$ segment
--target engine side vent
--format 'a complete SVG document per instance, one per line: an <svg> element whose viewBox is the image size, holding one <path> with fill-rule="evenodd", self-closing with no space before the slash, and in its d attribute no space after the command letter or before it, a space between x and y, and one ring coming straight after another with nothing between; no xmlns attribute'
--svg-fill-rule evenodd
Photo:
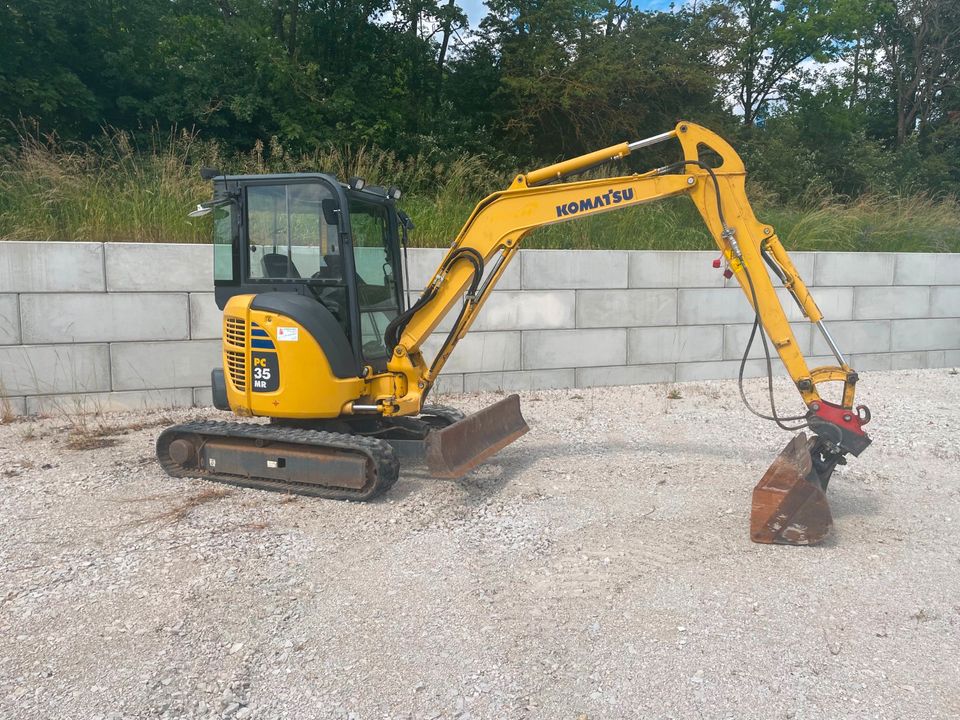
<svg viewBox="0 0 960 720"><path fill-rule="evenodd" d="M246 349L246 328L244 319L230 316L225 316L224 321L224 339L227 344L243 349Z"/></svg>
<svg viewBox="0 0 960 720"><path fill-rule="evenodd" d="M231 382L235 389L240 392L245 392L246 388L246 372L245 353L226 349L225 354L227 370Z"/></svg>

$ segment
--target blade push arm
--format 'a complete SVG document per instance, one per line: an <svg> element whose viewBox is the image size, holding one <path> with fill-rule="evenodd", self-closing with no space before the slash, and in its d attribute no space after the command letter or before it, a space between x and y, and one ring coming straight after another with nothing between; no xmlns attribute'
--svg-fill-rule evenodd
<svg viewBox="0 0 960 720"><path fill-rule="evenodd" d="M388 370L399 378L394 410L402 415L418 409L422 398L459 341L464 336L525 237L532 229L674 196L687 195L694 203L796 386L813 419L834 426L838 446L857 455L869 442L861 429L869 414L853 408L856 376L828 334L821 313L771 226L758 222L746 197L744 164L731 146L716 134L691 123L679 123L673 131L634 143L623 143L516 177L508 189L489 196L475 207L419 301L402 317ZM627 155L633 150L674 138L680 141L684 160L643 174L575 182L561 182L566 176ZM766 268L777 275L807 318L821 329L837 360L837 366L809 369ZM459 302L464 301L452 329L430 368L421 355L422 344ZM844 384L840 405L823 401L817 386L837 380ZM710 168L699 156L705 147L721 159ZM485 266L493 265L481 283Z"/></svg>

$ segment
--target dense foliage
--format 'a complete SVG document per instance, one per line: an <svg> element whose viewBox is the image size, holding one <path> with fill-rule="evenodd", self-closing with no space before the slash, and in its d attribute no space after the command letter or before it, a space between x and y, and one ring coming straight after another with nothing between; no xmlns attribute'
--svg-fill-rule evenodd
<svg viewBox="0 0 960 720"><path fill-rule="evenodd" d="M478 192L514 170L669 129L680 118L702 123L732 138L772 206L921 193L928 197L960 194L960 2L943 0L691 0L664 12L642 11L629 0L486 0L486 18L471 30L458 0L10 0L0 5L0 145L5 146L6 188L30 181L12 173L53 143L69 156L72 142L119 143L151 152L172 126L200 141L178 143L184 165L217 153L228 167L260 153L276 167L334 156L351 162L360 151L389 154L392 164L437 168L470 167ZM439 192L448 177L418 177L416 192ZM647 152L640 163L646 167L662 158Z"/></svg>

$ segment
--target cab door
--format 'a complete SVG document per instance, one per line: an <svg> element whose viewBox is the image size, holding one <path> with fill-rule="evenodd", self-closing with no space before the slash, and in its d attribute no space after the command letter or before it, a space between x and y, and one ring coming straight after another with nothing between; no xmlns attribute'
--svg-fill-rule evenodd
<svg viewBox="0 0 960 720"><path fill-rule="evenodd" d="M351 193L349 197L349 220L356 272L355 276L362 358L378 372L384 372L390 351L386 346L384 337L387 326L401 312L403 290L397 236L397 214L391 205L362 197L360 193Z"/></svg>
<svg viewBox="0 0 960 720"><path fill-rule="evenodd" d="M343 187L328 175L303 175L251 176L244 184L244 246L241 259L245 290L258 294L268 292L294 292L316 301L333 315L350 344L357 363L361 363L360 344L356 341L360 334L354 283L354 259L349 230L349 219L342 210L347 204Z"/></svg>

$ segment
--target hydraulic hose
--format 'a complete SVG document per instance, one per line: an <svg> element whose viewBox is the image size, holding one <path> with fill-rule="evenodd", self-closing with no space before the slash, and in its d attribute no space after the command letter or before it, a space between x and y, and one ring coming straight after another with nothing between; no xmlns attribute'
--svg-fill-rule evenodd
<svg viewBox="0 0 960 720"><path fill-rule="evenodd" d="M768 393L772 416L765 415L752 407L746 397L743 385L743 379L746 361L761 322L755 288L750 273L745 264L741 264L749 286L755 312L755 317L751 332L740 363L738 375L738 389L743 403L751 413L763 419L775 421L783 430L794 431L808 427L807 423L791 427L784 424L785 421L797 421L806 419L806 415L782 417L778 415L776 408L773 387L772 361L766 337L764 332L761 328L760 335L764 350L767 371Z"/></svg>
<svg viewBox="0 0 960 720"><path fill-rule="evenodd" d="M432 375L439 359L443 357L449 347L461 330L463 321L468 309L475 301L476 293L484 273L484 258L474 248L462 247L452 252L443 267L448 270L456 260L462 258L467 259L473 266L471 282L456 320L438 352L430 369ZM422 397L425 399L430 390L429 386L424 392Z"/></svg>
<svg viewBox="0 0 960 720"><path fill-rule="evenodd" d="M435 297L439 289L439 285L435 284L427 288L416 302L405 311L401 313L390 322L385 330L384 337L387 348L391 351L399 344L399 340L408 323L417 312ZM475 294L483 274L484 261L479 252L472 248L465 247L456 249L449 255L441 266L440 275L447 273L457 259L465 258L473 265L473 272L470 286L467 292L467 297L471 298Z"/></svg>
<svg viewBox="0 0 960 720"><path fill-rule="evenodd" d="M742 401L749 411L760 418L773 421L784 430L794 431L808 427L807 423L792 427L784 424L785 421L794 421L805 420L807 416L781 416L777 413L773 388L773 376L771 356L766 337L762 329L760 333L766 361L769 400L772 415L766 415L753 408L746 397L743 385L745 365L757 331L761 324L759 305L752 277L735 243L733 230L727 225L723 211L721 194L717 177L713 169L703 161L684 159L660 169L662 175L689 165L695 165L706 171L710 177L714 188L718 217L723 231L722 236L730 240L746 277L751 296L755 316L753 326L740 364L738 376L738 388Z"/></svg>

